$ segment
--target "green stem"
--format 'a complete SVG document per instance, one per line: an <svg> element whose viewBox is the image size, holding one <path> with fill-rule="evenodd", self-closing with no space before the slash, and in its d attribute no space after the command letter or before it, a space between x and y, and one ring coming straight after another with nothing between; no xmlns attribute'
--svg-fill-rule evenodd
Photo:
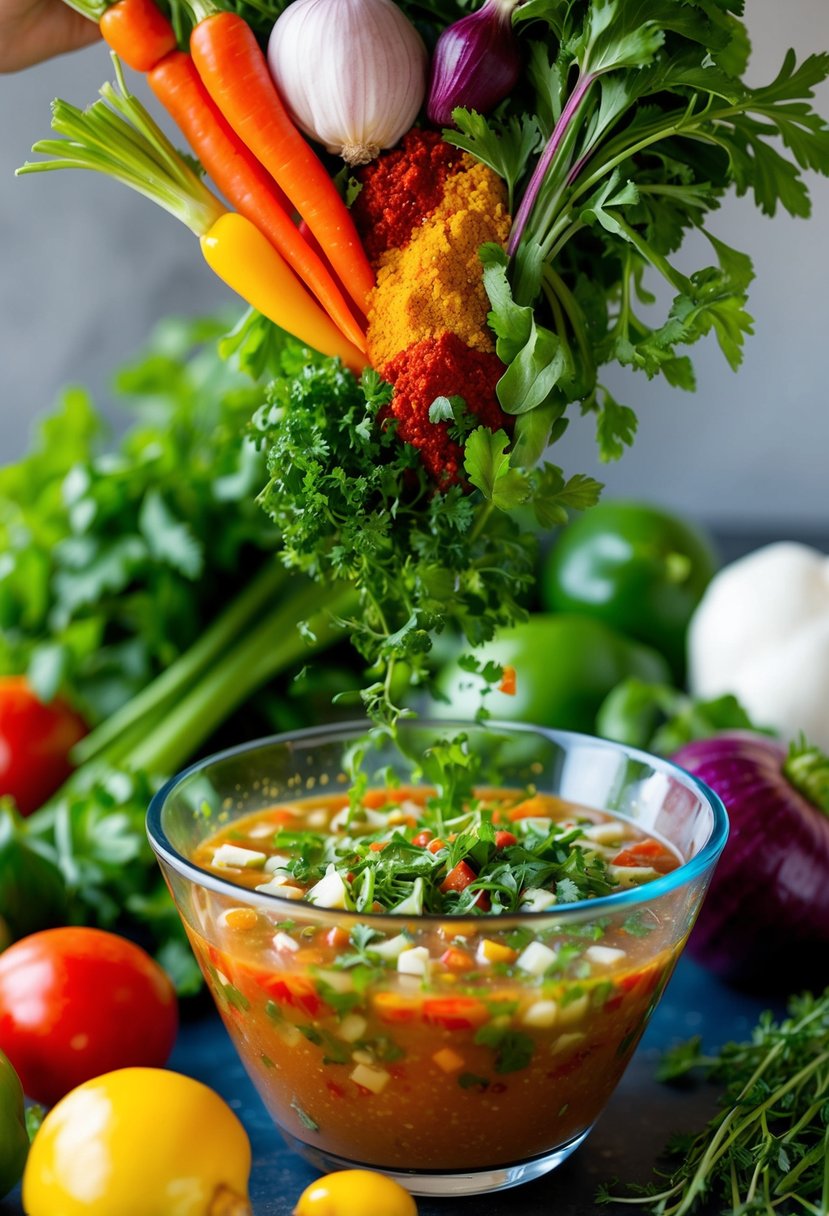
<svg viewBox="0 0 829 1216"><path fill-rule="evenodd" d="M107 750L108 758L114 758L115 745L120 744L124 735L132 736L132 728L167 705L199 680L202 676L266 609L290 577L285 569L275 560L271 560L250 582L225 611L209 626L196 643L160 675L76 745L70 758L77 767Z"/></svg>
<svg viewBox="0 0 829 1216"><path fill-rule="evenodd" d="M353 607L354 593L350 587L339 591L320 609L321 590L316 584L310 584L286 605L264 620L227 653L149 734L134 750L130 758L130 767L163 774L174 772L186 762L224 720L263 684L302 658L327 646L339 634L336 619ZM307 616L313 641L302 635L296 625Z"/></svg>
<svg viewBox="0 0 829 1216"><path fill-rule="evenodd" d="M815 807L829 816L829 758L819 748L808 744L803 738L792 744L782 767L783 774L793 787Z"/></svg>

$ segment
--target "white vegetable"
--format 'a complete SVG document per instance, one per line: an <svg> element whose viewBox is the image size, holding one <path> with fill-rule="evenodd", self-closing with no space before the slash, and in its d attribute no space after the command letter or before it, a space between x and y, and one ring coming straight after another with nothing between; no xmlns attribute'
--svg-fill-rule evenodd
<svg viewBox="0 0 829 1216"><path fill-rule="evenodd" d="M425 976L429 974L431 958L428 949L424 947L412 947L401 952L397 959L397 968L400 973L415 976Z"/></svg>
<svg viewBox="0 0 829 1216"><path fill-rule="evenodd" d="M803 544L783 542L766 546L724 568L711 581L690 623L688 645L689 683L692 694L705 699L733 692L757 726L773 728L789 740L803 732L810 742L826 750L829 740L829 557Z"/></svg>
<svg viewBox="0 0 829 1216"><path fill-rule="evenodd" d="M307 892L305 897L307 901L316 905L333 909L345 909L349 906L348 890L342 877L338 872L332 862L327 868L325 875Z"/></svg>
<svg viewBox="0 0 829 1216"><path fill-rule="evenodd" d="M532 941L525 948L517 960L516 965L519 969L533 975L540 976L556 961L557 954L544 944L537 941Z"/></svg>
<svg viewBox="0 0 829 1216"><path fill-rule="evenodd" d="M376 157L381 149L391 147L411 128L423 102L426 90L427 51L420 35L393 0L294 0L282 13L273 27L268 46L268 63L279 92L296 124L306 133L352 165L364 164Z"/></svg>
<svg viewBox="0 0 829 1216"><path fill-rule="evenodd" d="M229 843L224 843L216 848L213 855L212 864L217 867L240 868L260 868L264 866L266 859L265 853L249 849Z"/></svg>

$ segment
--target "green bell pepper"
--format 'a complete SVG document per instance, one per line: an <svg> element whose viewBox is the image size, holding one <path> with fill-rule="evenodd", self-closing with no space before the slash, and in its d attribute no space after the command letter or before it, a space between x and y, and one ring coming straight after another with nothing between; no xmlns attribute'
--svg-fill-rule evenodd
<svg viewBox="0 0 829 1216"><path fill-rule="evenodd" d="M7 1194L21 1178L28 1153L29 1141L25 1122L23 1090L15 1070L4 1054L0 1051L0 1198Z"/></svg>
<svg viewBox="0 0 829 1216"><path fill-rule="evenodd" d="M622 633L659 650L668 659L675 680L684 680L686 636L689 621L718 565L713 548L705 534L687 522L659 508L634 502L609 500L598 503L563 529L543 563L540 591L543 608L548 610L588 614Z"/></svg>
<svg viewBox="0 0 829 1216"><path fill-rule="evenodd" d="M628 677L661 683L671 680L667 663L660 654L620 634L593 618L568 614L535 614L515 628L500 631L495 639L476 650L476 658L516 668L516 689L514 695L492 690L485 698L486 707L495 718L595 734L597 711L611 689ZM430 708L430 712L442 717L473 718L481 704L482 679L463 670L455 658L438 673L438 691L449 699Z"/></svg>

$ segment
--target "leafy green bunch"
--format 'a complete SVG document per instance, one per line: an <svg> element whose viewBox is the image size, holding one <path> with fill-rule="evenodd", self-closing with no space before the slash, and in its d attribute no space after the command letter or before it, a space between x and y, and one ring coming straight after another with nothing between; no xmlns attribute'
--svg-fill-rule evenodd
<svg viewBox="0 0 829 1216"><path fill-rule="evenodd" d="M391 389L369 370L359 383L334 361L316 358L287 342L276 355L272 375L265 388L266 402L254 417L253 432L266 449L269 478L259 500L280 531L284 564L317 580L325 588L335 579L354 585L359 597L357 613L341 621L369 668L369 684L359 693L370 716L392 723L398 715L396 671L416 684L427 679L433 637L446 629L457 629L475 646L524 614L520 601L534 581L535 539L531 532L517 530L508 518L459 485L437 492L424 470L416 450L399 439L386 409ZM559 500L577 502L577 493L557 487Z"/></svg>
<svg viewBox="0 0 829 1216"><path fill-rule="evenodd" d="M69 693L91 722L102 721L188 649L234 589L240 589L276 546L276 539L253 501L265 473L262 458L251 439L240 438L260 395L248 377L218 355L216 343L228 326L218 319L190 322L164 321L146 354L120 372L116 388L129 404L129 429L114 441L85 392L71 388L41 427L37 440L24 460L0 469L0 673L24 672L45 701L60 689Z"/></svg>
<svg viewBox="0 0 829 1216"><path fill-rule="evenodd" d="M567 406L576 401L582 413L595 415L600 456L613 460L633 441L637 422L634 410L615 401L599 378L602 366L620 364L690 391L695 387L693 365L681 349L713 333L731 367L737 369L752 322L745 305L753 271L749 257L723 243L709 228L709 217L729 189L752 194L758 207L770 217L781 207L794 216L808 216L811 207L803 171L829 172L829 126L811 107L814 87L829 75L829 54L812 54L799 66L789 51L774 82L754 89L743 82L750 50L738 0L529 0L516 8L512 21L526 39L527 65L523 85L489 118L460 109L453 114L458 129L444 132L446 139L471 153L503 177L516 208L507 255L486 249L484 274L499 357L508 365L497 389L502 408L516 419L512 464L530 464L561 431ZM694 230L708 239L715 261L688 275L672 260L686 235ZM654 316L652 284L662 279L673 295L667 317Z"/></svg>

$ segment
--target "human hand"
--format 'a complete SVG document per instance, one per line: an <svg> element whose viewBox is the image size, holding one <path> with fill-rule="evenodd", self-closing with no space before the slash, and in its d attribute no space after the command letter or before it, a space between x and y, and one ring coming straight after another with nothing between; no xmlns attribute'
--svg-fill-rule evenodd
<svg viewBox="0 0 829 1216"><path fill-rule="evenodd" d="M63 0L0 0L0 73L15 72L57 55L83 47L97 40L100 36L97 24L69 7Z"/></svg>

